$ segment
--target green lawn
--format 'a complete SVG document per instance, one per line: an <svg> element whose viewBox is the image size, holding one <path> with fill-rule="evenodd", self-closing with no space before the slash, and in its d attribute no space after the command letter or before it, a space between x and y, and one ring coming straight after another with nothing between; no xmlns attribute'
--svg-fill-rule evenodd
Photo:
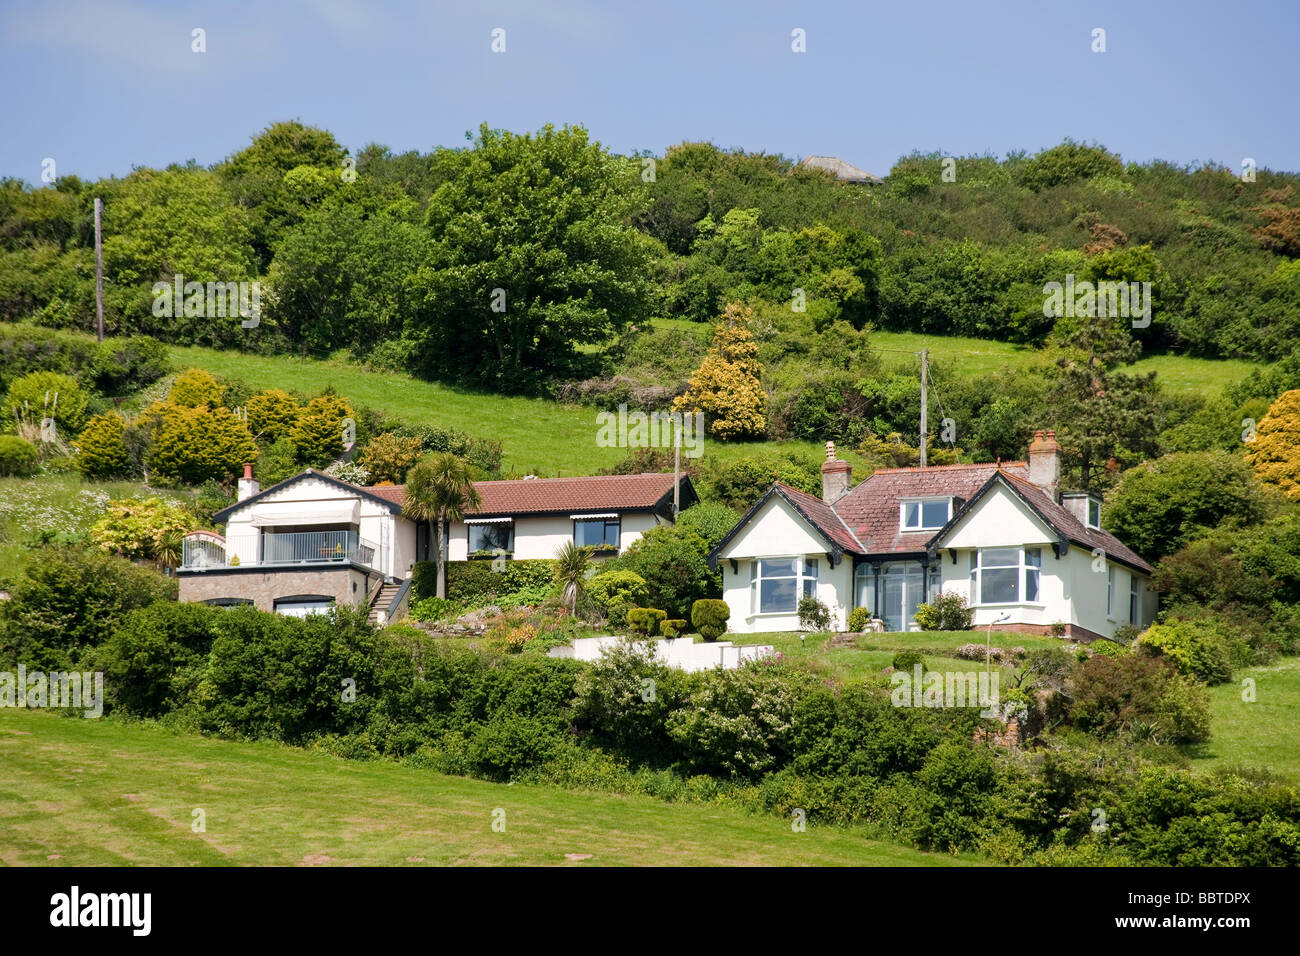
<svg viewBox="0 0 1300 956"><path fill-rule="evenodd" d="M1186 749L1194 767L1207 770L1219 766L1239 764L1266 768L1295 783L1300 783L1300 657L1281 657L1271 665L1246 669L1237 674L1232 682L1210 689L1212 720L1212 738L1206 745ZM1245 679L1254 680L1254 702L1243 700Z"/></svg>
<svg viewBox="0 0 1300 956"><path fill-rule="evenodd" d="M648 797L624 797L517 784L505 785L440 775L388 762L357 762L267 743L237 743L177 735L155 726L62 717L48 712L0 709L0 863L7 865L584 865L974 865L984 862L973 857L926 853L867 838L853 828L811 828L799 834L781 819L704 806L668 804ZM192 832L195 809L204 810L205 832ZM504 810L505 832L493 832L493 812ZM566 854L591 855L584 861L566 860Z"/></svg>
<svg viewBox="0 0 1300 956"><path fill-rule="evenodd" d="M831 677L846 681L874 680L882 677L881 671L891 665L895 653L907 649L919 650L925 657L927 670L964 672L984 669L983 656L976 660L957 658L951 654L959 646L973 642L984 647L985 635L983 631L925 632L871 634L859 635L854 647L827 648L830 636L824 633L803 635L789 632L763 634L727 635L723 638L739 644L767 644L786 657L808 662L815 669ZM992 647L1024 647L1031 650L1043 647L1063 646L1064 642L1057 638L995 631L991 639ZM1001 668L1001 687L1008 688L1015 668Z"/></svg>

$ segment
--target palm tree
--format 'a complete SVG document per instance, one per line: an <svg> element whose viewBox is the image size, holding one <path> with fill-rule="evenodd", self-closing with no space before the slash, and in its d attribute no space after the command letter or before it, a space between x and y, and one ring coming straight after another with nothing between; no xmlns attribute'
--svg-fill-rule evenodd
<svg viewBox="0 0 1300 956"><path fill-rule="evenodd" d="M179 566L182 561L185 533L175 528L164 531L160 534L155 545L155 556L164 570L164 573L169 573L169 569Z"/></svg>
<svg viewBox="0 0 1300 956"><path fill-rule="evenodd" d="M583 582L591 564L590 553L587 548L575 546L572 541L568 541L557 551L555 573L558 580L563 584L562 601L571 614L575 614L578 601L583 591Z"/></svg>
<svg viewBox="0 0 1300 956"><path fill-rule="evenodd" d="M446 523L463 520L466 514L478 508L482 501L474 487L470 467L464 460L451 453L444 452L435 454L413 466L408 473L405 486L406 496L403 514L412 520L429 522L430 532L435 541L437 570L437 597L446 598L446 556L444 548L444 530Z"/></svg>

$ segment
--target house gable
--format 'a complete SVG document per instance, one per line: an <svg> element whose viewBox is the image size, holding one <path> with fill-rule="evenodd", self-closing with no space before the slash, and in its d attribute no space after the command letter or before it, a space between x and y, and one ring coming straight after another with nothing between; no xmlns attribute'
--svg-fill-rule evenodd
<svg viewBox="0 0 1300 956"><path fill-rule="evenodd" d="M325 500L355 497L388 513L400 513L401 506L375 494L364 488L350 484L313 469L308 469L301 473L234 504L214 514L212 519L214 523L226 523L240 512L263 502ZM242 515L234 520L247 520L248 516Z"/></svg>
<svg viewBox="0 0 1300 956"><path fill-rule="evenodd" d="M1060 544L1061 536L1022 499L1005 486L999 483L958 511L946 527L936 534L932 547L960 549Z"/></svg>
<svg viewBox="0 0 1300 956"><path fill-rule="evenodd" d="M780 486L774 485L750 510L709 555L710 566L716 567L718 560L798 554L829 554L833 565L838 562L842 549L802 512L797 503L782 493Z"/></svg>

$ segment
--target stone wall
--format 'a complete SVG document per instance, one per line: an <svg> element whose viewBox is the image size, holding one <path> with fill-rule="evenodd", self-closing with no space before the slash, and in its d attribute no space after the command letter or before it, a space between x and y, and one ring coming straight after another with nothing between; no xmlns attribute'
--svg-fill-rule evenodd
<svg viewBox="0 0 1300 956"><path fill-rule="evenodd" d="M381 581L379 573L348 565L338 567L269 569L264 567L230 568L178 573L179 600L186 602L201 602L222 599L251 600L257 609L271 612L276 600L299 595L323 595L331 597L340 605L365 606L371 589Z"/></svg>

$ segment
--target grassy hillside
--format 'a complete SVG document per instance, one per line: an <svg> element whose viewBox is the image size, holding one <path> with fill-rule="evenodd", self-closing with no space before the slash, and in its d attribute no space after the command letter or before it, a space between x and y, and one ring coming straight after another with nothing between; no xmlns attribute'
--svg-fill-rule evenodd
<svg viewBox="0 0 1300 956"><path fill-rule="evenodd" d="M1267 666L1247 669L1238 674L1233 682L1210 688L1212 716L1212 738L1209 743L1189 751L1195 767L1209 769L1219 766L1243 765L1263 767L1296 783L1300 783L1300 676L1300 658L1284 657ZM1243 701L1244 679L1254 680L1255 701Z"/></svg>
<svg viewBox="0 0 1300 956"><path fill-rule="evenodd" d="M283 387L313 393L330 385L353 401L380 409L404 420L433 423L501 441L506 473L557 475L589 474L624 459L627 450L597 446L596 410L586 406L564 405L545 399L495 395L417 379L403 374L370 371L342 361L269 356L193 347L173 347L171 356L178 367L197 366L219 374L241 379L256 389ZM1026 347L974 339L880 332L871 339L890 358L906 359L900 353L929 348L936 359L952 370L944 374L979 375L1038 362L1038 353ZM1137 371L1157 371L1165 388L1209 394L1249 372L1251 362L1212 360L1161 355L1138 362ZM795 449L820 458L823 448L818 442L788 441L753 443L706 442L706 456L729 460L763 449ZM712 326L681 320L656 320L657 325L688 328L707 337ZM862 460L840 448L841 456L860 466Z"/></svg>
<svg viewBox="0 0 1300 956"><path fill-rule="evenodd" d="M350 400L379 409L406 420L456 428L477 437L496 439L502 443L504 472L537 473L545 476L586 475L617 463L627 456L627 449L597 446L596 410L586 406L566 405L544 399L488 394L425 381L397 373L375 372L340 361L274 357L193 347L172 348L172 357L178 368L197 366L216 374L239 378L255 389L284 388L313 393L331 385ZM754 444L706 442L706 454L727 459L753 452ZM762 448L794 448L820 456L823 448L814 442L761 442Z"/></svg>
<svg viewBox="0 0 1300 956"><path fill-rule="evenodd" d="M671 805L649 798L573 792L549 787L495 784L447 776L385 762L356 762L266 743L249 744L173 735L156 727L62 717L51 713L3 709L0 714L0 863L11 865L573 865L971 865L972 857L929 854L872 840L853 829L813 828L798 834L783 820L698 805ZM204 810L206 831L193 833L194 809ZM492 831L493 812L505 811L505 832ZM589 855L585 861L566 860L566 854Z"/></svg>

